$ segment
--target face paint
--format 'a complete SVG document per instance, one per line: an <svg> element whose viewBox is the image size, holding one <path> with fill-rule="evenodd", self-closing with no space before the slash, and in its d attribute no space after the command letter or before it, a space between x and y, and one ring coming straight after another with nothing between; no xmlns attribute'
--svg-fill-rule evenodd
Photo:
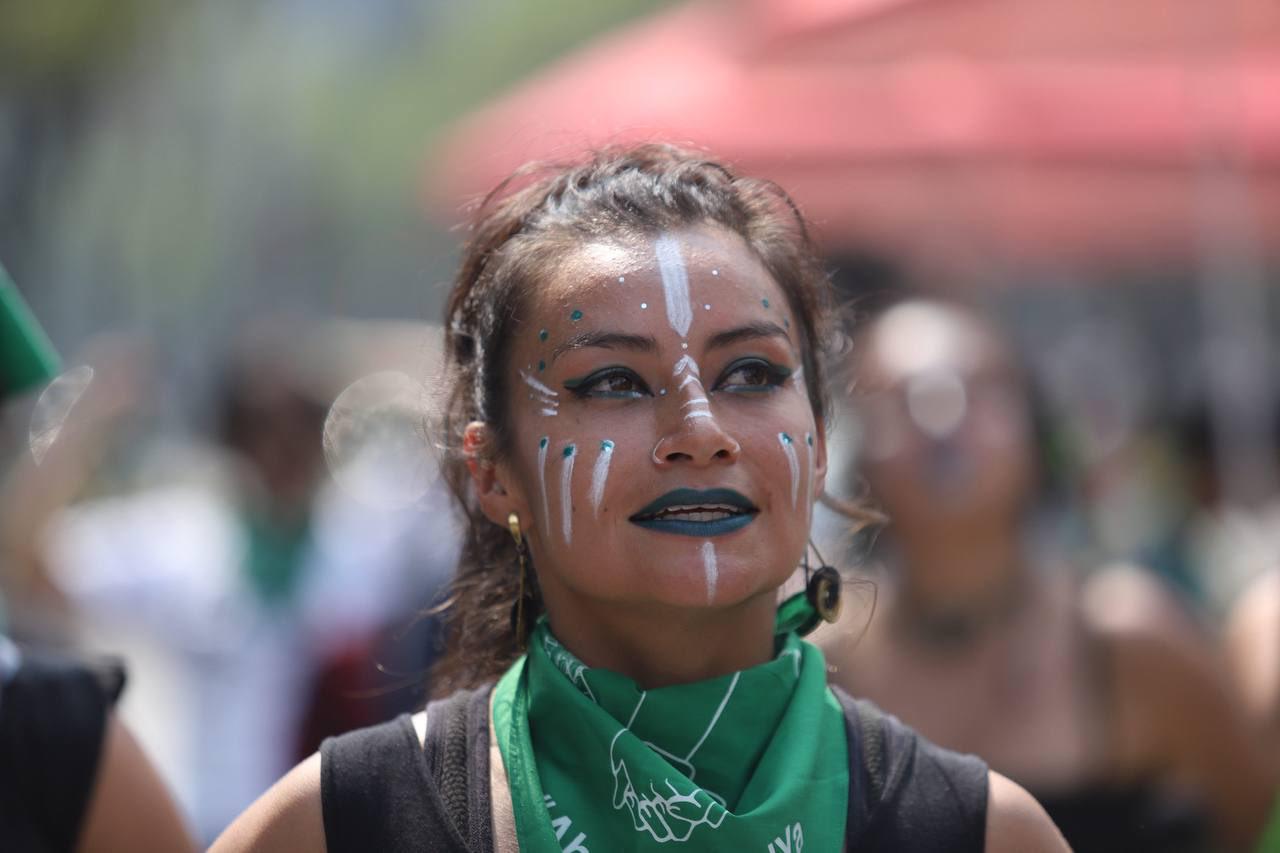
<svg viewBox="0 0 1280 853"><path fill-rule="evenodd" d="M559 396L557 392L553 390L529 374L520 372L524 382L532 388L540 395L548 397L553 400Z"/></svg>
<svg viewBox="0 0 1280 853"><path fill-rule="evenodd" d="M548 330L542 328L539 333L539 338L540 342L545 342L548 340L549 334Z"/></svg>
<svg viewBox="0 0 1280 853"><path fill-rule="evenodd" d="M805 477L804 488L804 492L807 504L809 499L810 485L811 478L813 474L813 464L812 459L814 443L812 433L805 433L805 464L804 473Z"/></svg>
<svg viewBox="0 0 1280 853"><path fill-rule="evenodd" d="M692 357L688 355L683 355L675 364L673 371L673 376L678 376L682 373L686 373L693 377L700 377L700 369Z"/></svg>
<svg viewBox="0 0 1280 853"><path fill-rule="evenodd" d="M702 551L707 589L707 599L709 604L714 602L718 574L716 553L712 542L707 541L702 544Z"/></svg>
<svg viewBox="0 0 1280 853"><path fill-rule="evenodd" d="M571 321L576 322L582 319L583 315L583 311L574 309L576 310L572 311L570 317Z"/></svg>
<svg viewBox="0 0 1280 853"><path fill-rule="evenodd" d="M794 510L797 504L799 480L799 464L793 440L787 433L783 432L777 435L787 457L791 476L791 501Z"/></svg>
<svg viewBox="0 0 1280 853"><path fill-rule="evenodd" d="M571 492L572 482L572 475L576 450L574 445L570 444L565 447L563 453L562 483L561 502L563 534L567 545L571 540L572 528L572 496Z"/></svg>
<svg viewBox="0 0 1280 853"><path fill-rule="evenodd" d="M548 417L555 417L558 413L559 403L557 399L558 393L554 391L524 371L520 372L525 383L532 389L529 394L529 398L540 405L539 414ZM543 363L539 361L539 369L543 368Z"/></svg>
<svg viewBox="0 0 1280 853"><path fill-rule="evenodd" d="M539 440L538 463L538 469L541 503L541 512L543 523L544 535L549 536L549 519L547 493L545 479L546 461L549 444L549 437L544 436Z"/></svg>
<svg viewBox="0 0 1280 853"><path fill-rule="evenodd" d="M606 439L601 442L601 450L594 467L590 495L590 500L593 507L593 515L597 519L614 447L614 443L610 440Z"/></svg>
<svg viewBox="0 0 1280 853"><path fill-rule="evenodd" d="M692 319L687 273L681 252L679 242L670 235L664 234L655 241L655 252L663 285L666 310L669 322L680 338L687 338Z"/></svg>

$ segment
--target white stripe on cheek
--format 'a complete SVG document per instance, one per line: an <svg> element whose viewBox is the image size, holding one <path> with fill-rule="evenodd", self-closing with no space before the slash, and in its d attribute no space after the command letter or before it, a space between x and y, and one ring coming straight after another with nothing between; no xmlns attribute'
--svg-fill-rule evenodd
<svg viewBox="0 0 1280 853"><path fill-rule="evenodd" d="M576 450L574 444L566 445L563 455L562 484L561 503L563 532L566 544L570 543L572 530L572 475Z"/></svg>
<svg viewBox="0 0 1280 853"><path fill-rule="evenodd" d="M593 515L598 518L600 505L602 500L605 485L614 448L614 443L610 440L606 439L601 442L601 450L594 467L590 497L593 508Z"/></svg>
<svg viewBox="0 0 1280 853"><path fill-rule="evenodd" d="M797 504L799 480L799 463L792 438L786 432L780 432L778 437L788 461L791 478L791 501L794 510Z"/></svg>
<svg viewBox="0 0 1280 853"><path fill-rule="evenodd" d="M709 604L714 602L718 575L717 559L713 543L707 540L702 546L702 556L704 564L707 592L707 599Z"/></svg>
<svg viewBox="0 0 1280 853"><path fill-rule="evenodd" d="M692 320L692 308L690 304L688 278L678 241L665 233L655 240L655 252L663 285L666 310L669 322L678 335L683 339L687 337Z"/></svg>
<svg viewBox="0 0 1280 853"><path fill-rule="evenodd" d="M812 487L811 485L813 473L813 439L811 433L805 433L805 444L804 491L803 491L806 502L806 506L810 506Z"/></svg>
<svg viewBox="0 0 1280 853"><path fill-rule="evenodd" d="M549 512L545 476L547 455L549 444L549 437L544 436L539 440L538 466L542 516L544 534L549 536Z"/></svg>
<svg viewBox="0 0 1280 853"><path fill-rule="evenodd" d="M552 398L558 397L559 394L532 376L522 370L520 374L525 382L527 384L541 394L550 396Z"/></svg>

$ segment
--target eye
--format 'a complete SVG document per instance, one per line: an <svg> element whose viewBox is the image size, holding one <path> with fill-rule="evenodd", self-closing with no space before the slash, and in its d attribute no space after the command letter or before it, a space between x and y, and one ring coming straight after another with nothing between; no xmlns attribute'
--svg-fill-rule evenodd
<svg viewBox="0 0 1280 853"><path fill-rule="evenodd" d="M735 392L767 392L782 385L792 373L791 369L757 357L750 357L733 362L723 373L714 390L723 390Z"/></svg>
<svg viewBox="0 0 1280 853"><path fill-rule="evenodd" d="M621 367L610 367L595 372L583 378L566 380L563 387L579 398L632 399L650 395L650 391L645 382L629 369Z"/></svg>

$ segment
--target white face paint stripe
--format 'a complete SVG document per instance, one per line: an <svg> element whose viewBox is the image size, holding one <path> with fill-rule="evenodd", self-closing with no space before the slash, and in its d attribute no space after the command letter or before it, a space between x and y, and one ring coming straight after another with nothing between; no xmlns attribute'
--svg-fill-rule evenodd
<svg viewBox="0 0 1280 853"><path fill-rule="evenodd" d="M715 594L718 577L717 559L713 543L707 540L703 543L701 551L704 564L708 604L713 603Z"/></svg>
<svg viewBox="0 0 1280 853"><path fill-rule="evenodd" d="M542 408L539 413L544 416L553 417L558 415L557 410L553 408Z"/></svg>
<svg viewBox="0 0 1280 853"><path fill-rule="evenodd" d="M682 390L684 387L693 382L697 382L698 380L697 376L693 375L688 375L678 384L678 390Z"/></svg>
<svg viewBox="0 0 1280 853"><path fill-rule="evenodd" d="M655 252L663 285L666 310L669 322L680 338L686 338L692 321L692 308L690 303L687 273L678 241L665 233L655 240Z"/></svg>
<svg viewBox="0 0 1280 853"><path fill-rule="evenodd" d="M803 383L803 379L804 369L802 364L792 373L791 378L798 384Z"/></svg>
<svg viewBox="0 0 1280 853"><path fill-rule="evenodd" d="M804 445L805 455L804 480L804 489L803 493L805 497L807 506L809 506L811 487L811 483L813 472L813 460L812 462L813 449L812 434L806 432Z"/></svg>
<svg viewBox="0 0 1280 853"><path fill-rule="evenodd" d="M593 516L598 518L600 506L614 448L614 443L607 439L601 442L601 449L593 470L592 484L590 494L590 500L593 507Z"/></svg>
<svg viewBox="0 0 1280 853"><path fill-rule="evenodd" d="M700 376L700 368L691 356L685 354L675 364L673 370L673 376L677 376L682 372L688 372L691 376L696 377Z"/></svg>
<svg viewBox="0 0 1280 853"><path fill-rule="evenodd" d="M549 444L549 437L543 436L539 441L538 463L540 494L544 535L549 535L549 511L545 478L546 462Z"/></svg>
<svg viewBox="0 0 1280 853"><path fill-rule="evenodd" d="M799 464L792 438L786 433L779 433L778 437L788 461L791 478L791 501L794 510L797 504L799 480Z"/></svg>
<svg viewBox="0 0 1280 853"><path fill-rule="evenodd" d="M685 408L697 405L709 405L709 400L705 397L695 397L681 404L681 408Z"/></svg>
<svg viewBox="0 0 1280 853"><path fill-rule="evenodd" d="M575 445L568 445L564 451L561 488L562 488L561 499L562 523L563 532L566 544L571 543L572 523L572 496L571 492L572 480L572 475L576 453Z"/></svg>
<svg viewBox="0 0 1280 853"><path fill-rule="evenodd" d="M540 393L555 398L559 396L558 393L539 381L534 377L521 370L521 375L525 383Z"/></svg>
<svg viewBox="0 0 1280 853"><path fill-rule="evenodd" d="M685 415L685 419L706 418L714 417L711 412L703 410L696 410L690 412Z"/></svg>

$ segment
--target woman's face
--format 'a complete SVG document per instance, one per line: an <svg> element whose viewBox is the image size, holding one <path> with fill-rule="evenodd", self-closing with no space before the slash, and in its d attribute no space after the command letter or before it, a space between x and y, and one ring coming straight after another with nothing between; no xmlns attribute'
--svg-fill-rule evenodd
<svg viewBox="0 0 1280 853"><path fill-rule="evenodd" d="M982 326L958 312L924 303L908 303L890 311L869 330L861 372L862 392L857 404L863 429L863 469L877 498L900 526L936 526L947 521L966 526L983 517L1014 518L1032 486L1031 434L1026 401L1007 354Z"/></svg>
<svg viewBox="0 0 1280 853"><path fill-rule="evenodd" d="M576 249L530 297L515 332L508 377L514 441L495 467L500 493L483 499L490 518L505 524L505 512L516 510L528 539L549 609L555 615L557 598L688 607L728 607L776 589L797 566L808 538L812 500L821 491L826 462L824 433L811 408L802 375L799 329L782 291L740 237L715 226L699 226L631 242L597 242Z"/></svg>

